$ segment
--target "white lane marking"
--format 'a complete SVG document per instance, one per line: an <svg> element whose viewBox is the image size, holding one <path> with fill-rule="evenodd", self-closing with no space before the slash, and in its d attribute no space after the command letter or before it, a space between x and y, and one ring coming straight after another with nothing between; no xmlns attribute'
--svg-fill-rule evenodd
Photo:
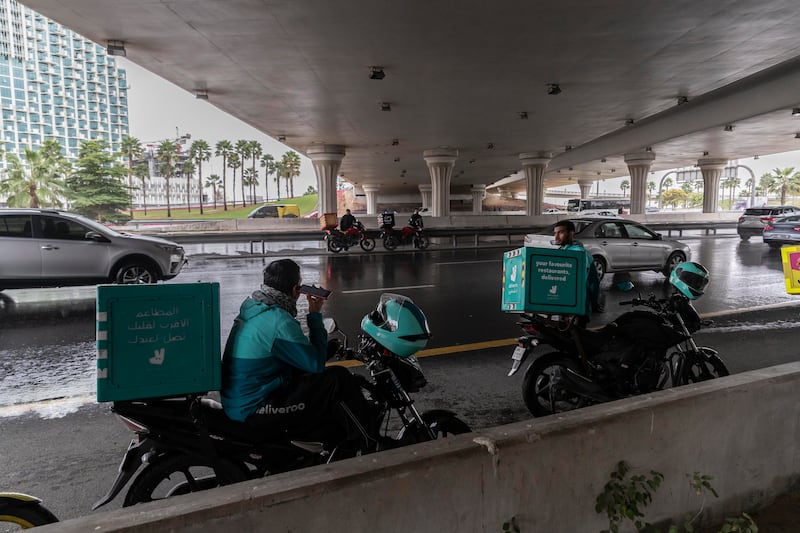
<svg viewBox="0 0 800 533"><path fill-rule="evenodd" d="M502 259L495 259L491 260L485 260L465 261L449 262L445 262L433 263L437 266L442 265L451 265L470 264L485 263L489 263L502 262Z"/></svg>
<svg viewBox="0 0 800 533"><path fill-rule="evenodd" d="M434 288L436 285L417 285L415 286L387 287L381 288L368 289L354 290L341 291L342 294L364 293L369 292L386 292L396 290L418 289L423 288Z"/></svg>

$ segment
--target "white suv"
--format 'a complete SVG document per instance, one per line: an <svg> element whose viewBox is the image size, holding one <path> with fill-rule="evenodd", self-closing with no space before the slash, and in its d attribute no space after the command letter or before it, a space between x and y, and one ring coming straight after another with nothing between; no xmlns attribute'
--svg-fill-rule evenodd
<svg viewBox="0 0 800 533"><path fill-rule="evenodd" d="M103 225L76 214L47 209L9 209L0 209L0 289L31 287L52 287L112 282L121 283L152 283L176 277L185 263L184 249L175 243L159 238L121 234Z"/></svg>

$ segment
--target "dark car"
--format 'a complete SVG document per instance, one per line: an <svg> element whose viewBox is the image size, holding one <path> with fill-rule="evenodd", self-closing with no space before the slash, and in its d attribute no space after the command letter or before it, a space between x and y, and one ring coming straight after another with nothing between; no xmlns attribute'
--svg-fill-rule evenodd
<svg viewBox="0 0 800 533"><path fill-rule="evenodd" d="M741 240L745 241L754 236L761 236L765 226L774 221L778 217L785 214L791 214L796 212L800 212L800 208L793 206L764 206L747 208L741 217L739 217L737 227L737 232Z"/></svg>
<svg viewBox="0 0 800 533"><path fill-rule="evenodd" d="M791 244L795 245L800 244L800 212L797 212L776 218L765 226L762 234L763 238L763 242L774 248L780 247L784 244Z"/></svg>
<svg viewBox="0 0 800 533"><path fill-rule="evenodd" d="M112 282L129 284L148 283L171 279L179 274L185 262L184 249L176 243L159 238L119 233L101 224L78 215L50 209L8 209L0 209L0 290L30 287L58 287Z"/></svg>
<svg viewBox="0 0 800 533"><path fill-rule="evenodd" d="M668 276L676 265L691 258L691 252L689 246L679 241L664 239L661 235L638 223L621 217L607 218L592 218L571 219L576 228L576 238L593 257L598 274L601 279L606 272L620 272L654 270ZM538 235L528 235L525 239L526 245L538 245L549 240L553 234L553 225Z"/></svg>

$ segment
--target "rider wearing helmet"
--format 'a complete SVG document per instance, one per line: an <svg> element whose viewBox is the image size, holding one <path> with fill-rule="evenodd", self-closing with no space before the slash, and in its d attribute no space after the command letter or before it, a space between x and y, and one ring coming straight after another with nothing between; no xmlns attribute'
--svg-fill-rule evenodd
<svg viewBox="0 0 800 533"><path fill-rule="evenodd" d="M233 420L244 422L255 431L272 432L276 430L288 430L303 437L327 440L336 445L343 440L356 441L363 438L368 448L377 443L377 417L363 395L356 377L343 367L326 367L327 351L327 334L323 325L321 311L324 301L321 297L307 295L309 312L306 318L310 339L303 334L300 323L295 319L302 280L299 265L290 259L281 259L268 264L263 273L263 285L243 302L226 344L222 362L222 381L221 398L226 415Z"/></svg>
<svg viewBox="0 0 800 533"><path fill-rule="evenodd" d="M695 262L684 262L679 264L675 267L670 275L669 281L678 291L689 299L694 300L700 297L704 292L705 288L709 281L709 274L706 268L700 264Z"/></svg>

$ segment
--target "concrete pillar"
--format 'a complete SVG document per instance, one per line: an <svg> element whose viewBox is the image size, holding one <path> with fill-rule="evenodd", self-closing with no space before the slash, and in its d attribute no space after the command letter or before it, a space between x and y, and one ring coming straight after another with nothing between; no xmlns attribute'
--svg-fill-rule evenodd
<svg viewBox="0 0 800 533"><path fill-rule="evenodd" d="M338 212L337 205L337 189L336 189L338 173L342 161L345 155L345 147L340 145L312 145L307 150L307 156L311 159L317 178L317 186L319 197L319 210L320 214L331 212Z"/></svg>
<svg viewBox="0 0 800 533"><path fill-rule="evenodd" d="M591 188L594 183L593 180L582 179L577 181L580 189L580 199L584 199L588 198L591 192Z"/></svg>
<svg viewBox="0 0 800 533"><path fill-rule="evenodd" d="M417 185L419 189L421 196L421 207L430 209L431 203L432 186L430 183Z"/></svg>
<svg viewBox="0 0 800 533"><path fill-rule="evenodd" d="M449 148L437 148L424 151L423 156L428 166L431 178L432 192L431 206L432 216L436 217L443 216L448 216L450 212L450 183L454 164L458 156L458 150Z"/></svg>
<svg viewBox="0 0 800 533"><path fill-rule="evenodd" d="M540 215L542 212L542 207L544 195L544 172L552 157L552 154L548 152L536 152L532 153L521 153L519 156L526 178L526 196L527 200L526 211L526 215Z"/></svg>
<svg viewBox="0 0 800 533"><path fill-rule="evenodd" d="M720 180L724 169L728 163L728 159L718 158L699 159L697 165L700 169L703 177L704 186L703 195L703 213L714 213L718 211L718 201Z"/></svg>
<svg viewBox="0 0 800 533"><path fill-rule="evenodd" d="M471 188L473 207L473 214L480 214L482 211L482 202L485 196L486 186L485 184L474 184Z"/></svg>
<svg viewBox="0 0 800 533"><path fill-rule="evenodd" d="M631 179L631 205L630 214L643 214L645 210L647 198L646 184L648 175L653 162L655 158L655 153L651 152L643 152L639 153L625 154L624 159L629 171Z"/></svg>
<svg viewBox="0 0 800 533"><path fill-rule="evenodd" d="M367 214L378 214L377 203L377 194L380 189L380 184L363 184L363 188L366 198L367 209Z"/></svg>

